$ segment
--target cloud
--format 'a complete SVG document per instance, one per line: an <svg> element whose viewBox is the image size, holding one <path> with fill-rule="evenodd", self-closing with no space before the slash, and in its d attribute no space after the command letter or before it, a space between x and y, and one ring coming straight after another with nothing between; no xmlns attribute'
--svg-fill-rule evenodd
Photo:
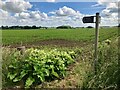
<svg viewBox="0 0 120 90"><path fill-rule="evenodd" d="M84 15L85 14L81 14L80 12L73 9L69 7L65 6L62 7L57 10L50 12L48 13L53 15L48 17L50 18L47 19L47 22L49 22L48 25L55 26L63 25L67 25L76 26L76 27L81 26L82 27L83 26L82 19Z"/></svg>
<svg viewBox="0 0 120 90"><path fill-rule="evenodd" d="M25 18L29 17L29 14L25 13L26 10L27 12L29 8L32 8L32 5L28 2L27 2L24 0L2 0L4 1L0 0L0 16L1 22L0 20L0 25L9 25L7 26L11 25L15 25L18 24L19 25L18 21L19 23L18 18L16 18L20 13L20 16L18 17ZM19 13L18 15L16 14Z"/></svg>
<svg viewBox="0 0 120 90"><path fill-rule="evenodd" d="M101 17L101 22L102 20L101 25L102 26L114 26L118 25L118 18L113 18Z"/></svg>
<svg viewBox="0 0 120 90"><path fill-rule="evenodd" d="M17 24L17 19L13 16L9 15L11 14L9 13L8 12L1 9L0 10L0 26L4 25L8 25L8 26Z"/></svg>
<svg viewBox="0 0 120 90"><path fill-rule="evenodd" d="M118 4L118 0L98 0L97 4L91 6L94 7L101 6L101 5L106 7L106 9L104 11L106 10L108 12L109 9L109 13L118 13L118 8L119 10Z"/></svg>
<svg viewBox="0 0 120 90"><path fill-rule="evenodd" d="M55 2L57 0L45 0L48 2Z"/></svg>
<svg viewBox="0 0 120 90"><path fill-rule="evenodd" d="M98 3L101 4L105 4L105 5L112 2L118 2L120 0L98 0Z"/></svg>
<svg viewBox="0 0 120 90"><path fill-rule="evenodd" d="M4 3L4 2L0 0L0 9L3 7Z"/></svg>
<svg viewBox="0 0 120 90"><path fill-rule="evenodd" d="M85 14L81 14L80 12L73 9L69 7L65 6L63 7L62 7L57 10L50 12L48 12L53 14L49 16L46 13L38 11L30 11L28 10L17 13L13 14L15 15L10 16L10 14L11 13L4 10L1 10L5 13L7 14L5 15L9 14L6 18L5 21L4 19L1 25L9 25L7 26L12 25L29 25L44 26L55 27L61 25L69 25L79 27L79 26L83 27L85 25L82 23L82 19L84 15Z"/></svg>
<svg viewBox="0 0 120 90"><path fill-rule="evenodd" d="M113 16L112 15L118 14L118 9L120 9L118 6L118 3L116 2L112 3L109 3L107 4L105 9L101 12L101 15L104 16L113 18ZM114 14L114 13L115 13L116 14Z"/></svg>
<svg viewBox="0 0 120 90"><path fill-rule="evenodd" d="M52 14L54 15L49 16L45 13L44 12L42 13L39 11L29 11L18 13L15 14L16 19L17 18L19 25L31 25L46 26L53 27L61 25L65 25L78 26L82 26L83 22L82 24L82 19L84 15L79 12L74 10L74 9L64 6L64 7L59 8L58 10L52 11ZM61 9L63 13L60 12ZM50 11L49 13L51 13Z"/></svg>
<svg viewBox="0 0 120 90"><path fill-rule="evenodd" d="M27 2L24 0L8 0L2 1L0 0L0 19L2 19L2 22L1 20L0 25L17 25L15 24L20 25L27 25L25 24L29 25L29 24L31 25L35 23L36 21L45 20L48 16L47 14L43 12L42 14L40 11L29 11L29 9L33 7L32 6L29 2Z"/></svg>
<svg viewBox="0 0 120 90"><path fill-rule="evenodd" d="M28 11L26 12L16 13L15 16L16 18L21 19L30 19L37 20L46 19L48 17L46 13L43 12L42 14L40 11Z"/></svg>
<svg viewBox="0 0 120 90"><path fill-rule="evenodd" d="M0 10L0 21L2 18L2 20L9 16L9 13L8 12L1 9Z"/></svg>
<svg viewBox="0 0 120 90"><path fill-rule="evenodd" d="M112 25L117 25L118 21L118 11L120 8L119 6L118 8L118 0L98 0L98 3L96 5L92 5L92 7L96 8L98 6L103 6L107 7L100 12L101 14L101 25L109 25L114 26Z"/></svg>
<svg viewBox="0 0 120 90"><path fill-rule="evenodd" d="M22 12L20 13L16 13L15 16L17 18L26 19L30 17L30 14L28 13Z"/></svg>
<svg viewBox="0 0 120 90"><path fill-rule="evenodd" d="M33 11L29 12L30 14L30 18L37 19L35 20L40 19L44 19L48 17L46 13L42 13L39 11Z"/></svg>
<svg viewBox="0 0 120 90"><path fill-rule="evenodd" d="M51 11L47 14L48 13L40 12L39 10L35 11L31 11L28 9L32 8L32 5L28 2L24 0L7 0L3 1L0 1L0 17L3 20L1 25L28 25L45 26L51 26L53 27L61 25L69 25L78 27L79 25L80 27L87 26L94 26L94 24L83 24L82 22L82 18L85 16L94 16L92 15L85 15L80 12L75 10L72 8L65 6L61 7L57 10ZM116 6L118 6L118 4L114 2L107 2L107 3L102 0L98 0L98 1L97 5L93 5L93 7L97 8L95 7L103 5L106 7L105 9L101 11L101 25L116 25L118 21L117 20L118 14L117 10L120 9ZM50 1L54 2L56 0L49 0L50 3ZM108 0L105 0L106 1Z"/></svg>
<svg viewBox="0 0 120 90"><path fill-rule="evenodd" d="M108 4L106 9L110 10L111 13L118 13L118 10L120 7L118 7L118 3L116 2L114 3L110 3Z"/></svg>
<svg viewBox="0 0 120 90"><path fill-rule="evenodd" d="M80 12L78 11L73 10L73 9L66 6L65 6L61 8L60 8L54 12L49 12L52 14L54 14L58 16L71 16L80 15Z"/></svg>
<svg viewBox="0 0 120 90"><path fill-rule="evenodd" d="M31 8L32 8L32 6L29 2L22 0L7 0L3 1L0 1L0 8L6 11L14 13L19 13L27 10Z"/></svg>

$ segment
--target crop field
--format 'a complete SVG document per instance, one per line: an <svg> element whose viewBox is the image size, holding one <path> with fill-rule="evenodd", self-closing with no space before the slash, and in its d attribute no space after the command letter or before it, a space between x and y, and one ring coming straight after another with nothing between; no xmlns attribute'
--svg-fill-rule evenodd
<svg viewBox="0 0 120 90"><path fill-rule="evenodd" d="M64 29L60 30L62 29L57 29L56 31L56 29L38 30L39 29L31 30L2 30L2 39L3 45L7 45L22 44L20 43L27 44L32 44L39 43L41 40L44 44L44 41L51 40L51 41L54 40L60 40L75 41L90 41L88 42L94 41L95 35L95 29L91 28L93 29L83 28L79 28L81 29L68 29L70 30L66 29L66 30ZM102 28L99 33L100 35L100 41L116 36L118 32L117 28Z"/></svg>
<svg viewBox="0 0 120 90"><path fill-rule="evenodd" d="M13 89L22 88L33 88L37 90L37 88L83 88L87 89L92 88L111 89L109 90L117 89L118 80L120 75L119 73L117 60L118 62L118 48L117 46L119 37L118 34L118 29L117 27L113 27L111 28L100 28L99 33L98 59L97 68L97 72L98 73L94 74L94 68L93 64L94 60L94 47L95 33L95 29L93 28L89 28L67 29L48 29L20 30L2 30L2 57L3 61L2 66L2 84L3 88L7 89L9 88ZM21 45L27 47L24 51L19 51L16 47ZM38 46L36 47L33 46Z"/></svg>

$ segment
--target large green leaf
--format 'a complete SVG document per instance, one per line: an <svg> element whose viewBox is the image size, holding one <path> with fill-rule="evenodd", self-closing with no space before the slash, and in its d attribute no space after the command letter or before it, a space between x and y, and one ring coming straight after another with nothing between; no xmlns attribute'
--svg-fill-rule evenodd
<svg viewBox="0 0 120 90"><path fill-rule="evenodd" d="M49 76L50 73L49 70L45 69L44 71L46 74L46 76Z"/></svg>
<svg viewBox="0 0 120 90"><path fill-rule="evenodd" d="M21 78L20 77L16 77L13 81L13 82L17 82L21 80Z"/></svg>
<svg viewBox="0 0 120 90"><path fill-rule="evenodd" d="M25 85L25 87L30 87L33 83L35 80L35 79L30 76L30 77L27 78Z"/></svg>
<svg viewBox="0 0 120 90"><path fill-rule="evenodd" d="M41 83L42 82L46 80L45 79L43 75L41 74L42 75L37 75L39 79L40 78Z"/></svg>
<svg viewBox="0 0 120 90"><path fill-rule="evenodd" d="M9 68L15 68L15 66L13 65L9 65Z"/></svg>
<svg viewBox="0 0 120 90"><path fill-rule="evenodd" d="M58 76L57 72L54 71L54 69L52 69L52 75L53 75L58 78L59 78L59 74Z"/></svg>
<svg viewBox="0 0 120 90"><path fill-rule="evenodd" d="M20 78L22 79L27 73L26 69L25 71L24 69L20 74Z"/></svg>
<svg viewBox="0 0 120 90"><path fill-rule="evenodd" d="M13 80L17 74L18 73L11 73L9 72L7 76L9 78L11 79L9 80Z"/></svg>

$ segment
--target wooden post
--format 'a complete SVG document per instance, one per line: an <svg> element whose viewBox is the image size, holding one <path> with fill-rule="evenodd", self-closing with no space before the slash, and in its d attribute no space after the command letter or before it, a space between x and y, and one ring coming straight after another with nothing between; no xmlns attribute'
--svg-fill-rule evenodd
<svg viewBox="0 0 120 90"><path fill-rule="evenodd" d="M96 17L95 28L95 49L94 56L95 60L94 58L94 63L95 75L97 72L97 68L98 56L98 47L99 35L99 13L96 13Z"/></svg>

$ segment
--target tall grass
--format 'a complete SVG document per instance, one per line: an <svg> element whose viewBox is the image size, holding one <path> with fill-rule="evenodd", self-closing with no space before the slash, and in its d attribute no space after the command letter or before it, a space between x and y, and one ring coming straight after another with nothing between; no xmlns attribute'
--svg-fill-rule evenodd
<svg viewBox="0 0 120 90"><path fill-rule="evenodd" d="M104 42L100 45L99 50L99 54L97 69L97 73L95 76L94 71L90 71L87 75L87 77L83 85L83 87L88 88L94 88L99 89L97 88L108 90L108 89L110 90L114 90L118 89L118 85L119 81L118 82L120 75L118 67L118 45L116 40L114 43L109 44Z"/></svg>
<svg viewBox="0 0 120 90"><path fill-rule="evenodd" d="M12 86L12 82L9 82L8 84L8 79L6 78L7 76L8 71L8 67L11 63L13 59L13 56L16 51L15 49L6 48L2 48L2 87L7 86L5 85Z"/></svg>

